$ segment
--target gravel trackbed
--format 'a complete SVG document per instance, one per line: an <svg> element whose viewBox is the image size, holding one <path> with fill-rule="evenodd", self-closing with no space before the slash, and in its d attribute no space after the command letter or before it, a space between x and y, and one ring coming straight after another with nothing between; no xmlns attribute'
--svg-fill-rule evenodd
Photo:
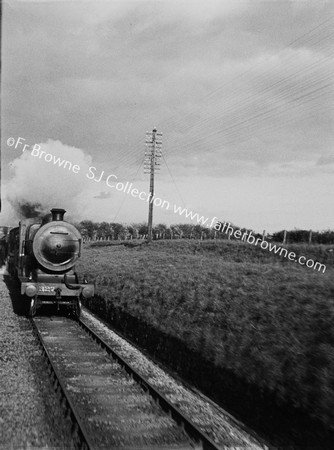
<svg viewBox="0 0 334 450"><path fill-rule="evenodd" d="M45 372L45 367L41 352L32 331L31 323L26 317L15 314L13 310L18 308L19 297L13 294L10 298L7 286L0 276L0 378L0 449L12 449L53 448L69 450L73 448L70 436L70 424L66 422L60 409L58 400L52 388L49 377Z"/></svg>

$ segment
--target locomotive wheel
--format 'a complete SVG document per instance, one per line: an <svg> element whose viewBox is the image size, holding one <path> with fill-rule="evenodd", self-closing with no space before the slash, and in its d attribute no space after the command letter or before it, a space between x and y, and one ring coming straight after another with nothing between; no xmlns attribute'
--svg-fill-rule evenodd
<svg viewBox="0 0 334 450"><path fill-rule="evenodd" d="M81 303L79 299L77 299L73 308L73 316L75 320L79 320L80 319L81 311Z"/></svg>
<svg viewBox="0 0 334 450"><path fill-rule="evenodd" d="M35 298L32 298L30 304L29 313L29 317L34 317L36 315L37 307L37 303Z"/></svg>

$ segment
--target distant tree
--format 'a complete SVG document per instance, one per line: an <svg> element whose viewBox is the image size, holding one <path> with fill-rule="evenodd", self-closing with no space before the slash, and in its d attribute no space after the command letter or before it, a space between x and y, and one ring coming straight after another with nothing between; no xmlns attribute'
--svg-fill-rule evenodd
<svg viewBox="0 0 334 450"><path fill-rule="evenodd" d="M148 228L146 223L133 223L127 226L119 223L109 223L105 222L97 223L90 220L84 220L76 225L84 239L118 239L137 238L148 234ZM228 239L228 234L225 229L223 232L219 231L215 233L216 229L206 227L199 224L174 224L170 226L161 223L154 226L153 231L154 238L161 238L165 235L165 239L175 238L198 239L202 236L208 239L212 239L216 236L217 239ZM317 244L334 245L334 231L329 229L322 231L312 231L312 243ZM287 231L287 243L308 243L310 230L305 230L296 229ZM277 242L283 242L284 230L273 233L266 238ZM252 230L242 228L230 223L231 227L235 230L239 229L242 233L246 232L249 234L251 230L254 237L258 238L262 238L262 234L256 233ZM235 239L232 235L230 239Z"/></svg>
<svg viewBox="0 0 334 450"><path fill-rule="evenodd" d="M95 238L95 237L97 230L97 224L93 222L90 220L84 220L79 223L78 228L80 232L84 239L90 238L91 239Z"/></svg>
<svg viewBox="0 0 334 450"><path fill-rule="evenodd" d="M209 239L214 239L215 235L215 231L217 231L212 228L206 228L206 233ZM217 236L217 233L216 234Z"/></svg>
<svg viewBox="0 0 334 450"><path fill-rule="evenodd" d="M118 223L111 223L110 225L113 231L114 237L115 240L122 239L124 239L125 233L125 228L122 224Z"/></svg>
<svg viewBox="0 0 334 450"><path fill-rule="evenodd" d="M174 238L180 238L180 240L183 236L183 233L181 229L180 229L178 225L171 225L171 228L173 232L174 236Z"/></svg>
<svg viewBox="0 0 334 450"><path fill-rule="evenodd" d="M193 225L191 224L178 224L178 228L180 229L182 233L182 237L185 238L189 239L192 233L193 227Z"/></svg>
<svg viewBox="0 0 334 450"><path fill-rule="evenodd" d="M138 231L141 236L149 234L148 233L148 228L147 224L143 223L138 225Z"/></svg>
<svg viewBox="0 0 334 450"><path fill-rule="evenodd" d="M128 225L127 228L127 233L129 238L134 239L135 233L135 227L134 229L133 225Z"/></svg>
<svg viewBox="0 0 334 450"><path fill-rule="evenodd" d="M202 229L201 225L198 224L193 227L193 234L195 238L196 239L200 239L202 234Z"/></svg>
<svg viewBox="0 0 334 450"><path fill-rule="evenodd" d="M141 225L142 224L137 223L133 223L132 222L131 227L133 231L133 237L134 239L138 239L140 234L139 229Z"/></svg>
<svg viewBox="0 0 334 450"><path fill-rule="evenodd" d="M155 236L157 235L159 240L160 239L163 238L164 235L166 238L166 234L167 226L164 224L159 224L155 226L154 227L153 232Z"/></svg>
<svg viewBox="0 0 334 450"><path fill-rule="evenodd" d="M309 243L310 230L303 230L295 229L293 230L287 230L287 243ZM326 245L334 244L334 231L328 230L319 232L315 231L312 232L312 238L311 242L315 244L328 244ZM273 240L280 242L283 242L284 230L273 233L272 236Z"/></svg>
<svg viewBox="0 0 334 450"><path fill-rule="evenodd" d="M107 239L112 239L113 234L113 230L112 229L111 224L110 224L106 222L102 222L98 224L97 231L97 236L98 238Z"/></svg>
<svg viewBox="0 0 334 450"><path fill-rule="evenodd" d="M316 233L315 234L315 240L322 244L334 244L334 231L328 230L324 230L324 231Z"/></svg>

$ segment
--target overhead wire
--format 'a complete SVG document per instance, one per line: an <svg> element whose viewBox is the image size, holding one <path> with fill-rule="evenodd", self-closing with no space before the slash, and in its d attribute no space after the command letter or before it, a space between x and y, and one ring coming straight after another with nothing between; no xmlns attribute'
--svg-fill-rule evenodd
<svg viewBox="0 0 334 450"><path fill-rule="evenodd" d="M178 188L175 180L168 165L163 153L162 152L162 157L166 165L168 171L172 180L176 190L182 202L184 207L186 207L185 201L184 200Z"/></svg>
<svg viewBox="0 0 334 450"><path fill-rule="evenodd" d="M321 98L333 91L333 84L329 82L332 73L326 64L331 61L332 53L328 52L309 64L302 64L293 68L288 75L272 83L266 83L264 88L259 91L253 92L235 102L235 96L249 85L259 85L267 81L268 70L264 73L254 75L254 69L264 62L259 61L237 77L224 83L204 97L205 102L210 101L210 106L213 111L207 111L205 117L186 125L183 119L182 130L184 134L196 127L196 132L192 134L191 139L187 136L179 136L167 139L162 156L177 193L185 208L185 202L173 176L165 156L181 150L184 155L205 143L205 147L209 152L217 142L217 137L221 145L230 145L247 142L252 137L263 137L272 132L283 128L303 118L312 116L322 110L320 104L310 112L302 109L298 117L292 117L287 114L296 110L300 111L301 106ZM143 164L143 151L144 135L142 139L133 140L130 144L130 151L117 160L117 165L131 167L130 163L140 160L140 163L132 179L134 183ZM304 46L323 44L333 37L333 32L321 38L313 35L315 31L331 21L332 17L291 42L287 47L296 47L298 43ZM164 128L170 128L176 124L179 114L175 114L158 125L160 130L164 124ZM215 95L231 84L235 86L224 96L224 104L219 108L212 108L223 100ZM266 100L268 94L275 92L275 105L270 105L260 102ZM125 204L127 196L124 196L112 222L115 222ZM294 58L293 54L285 55L281 62L286 63ZM225 120L225 126L218 129L212 130L221 120ZM195 114L193 110L182 119L192 118ZM288 83L298 82L298 91ZM141 122L144 126L145 118L137 121L137 128ZM204 107L202 101L195 110L200 110ZM253 77L246 78L251 72ZM327 51L326 45L322 50Z"/></svg>
<svg viewBox="0 0 334 450"><path fill-rule="evenodd" d="M221 144L223 138L230 138L233 136L240 136L244 134L256 131L256 129L261 130L269 126L272 128L272 123L268 123L269 119L283 119L287 117L287 114L297 110L299 115L296 119L301 119L299 110L301 106L313 101L313 102L324 96L332 94L333 83L328 83L313 89L309 89L301 95L285 99L285 103L281 103L265 109L255 108L256 114L250 117L241 119L236 123L230 124L224 128L216 129L205 134L201 133L194 139L188 140L184 142L180 139L177 146L174 145L174 148L169 153L173 153L178 150L182 149L182 153L188 147L194 148L195 144L206 142L206 148L209 148L212 136L219 136L220 142ZM280 121L275 123L279 125Z"/></svg>
<svg viewBox="0 0 334 450"><path fill-rule="evenodd" d="M245 141L245 136L249 137L256 127L256 135L264 135L274 128L280 129L286 120L284 114L297 108L307 101L312 101L326 94L323 90L330 87L330 83L315 89L311 90L312 84L321 79L316 77L320 65L329 61L332 55L328 54L307 65L301 65L286 77L266 86L262 91L250 94L236 103L232 103L235 95L249 84L258 84L266 80L267 73L257 74L250 79L245 77L263 62L259 61L237 77L223 84L205 96L207 100L211 99L210 107L220 102L221 98L214 96L228 85L234 82L235 88L229 90L228 95L223 98L225 102L220 109L214 111L214 121L210 115L186 126L182 125L184 133L196 127L197 131L192 135L190 141L188 136L184 137L180 136L172 138L165 137L166 143L164 153L169 154L181 149L183 154L187 153L186 149L194 149L196 145L206 142L206 148L214 144L217 135L221 141L225 138L225 145L239 141ZM262 110L256 104L259 100L259 96L264 97L274 89L282 91L275 98L277 102L289 99L294 91L291 87L284 85L293 79L305 84L298 86L309 90L300 95L274 107L267 107ZM306 46L306 44L314 46L325 42L332 37L333 32L324 37L314 36L315 31L322 27L325 32L330 25L322 26L331 22L333 18L331 17L288 44L288 47ZM143 151L143 138L131 144L131 152L127 153L117 161L119 167L127 165L139 159ZM223 119L228 123L223 129L215 130L202 137L209 123L211 127ZM165 127L173 125L179 114L175 114L163 122ZM284 119L274 124L263 122L267 119ZM284 58L285 63L295 57L294 55L289 55ZM185 118L193 117L194 109ZM294 122L295 118L289 118L288 123ZM201 102L196 109L202 109L203 106ZM241 86L237 84L236 80L242 81ZM186 143L182 143L182 139L186 139ZM171 174L170 168L166 165ZM323 47L323 51L328 49ZM240 115L245 118L240 119ZM326 81L326 78L320 80ZM250 115L245 117L246 113ZM230 104L226 105L229 100ZM222 111L223 115L219 115Z"/></svg>
<svg viewBox="0 0 334 450"><path fill-rule="evenodd" d="M139 155L142 150L142 145L138 145L131 154L125 155L118 163L122 164L130 162L133 157ZM278 86L289 80L293 79L294 76L301 73L303 74L305 67L301 67L297 72L292 73L286 77L282 81L282 79L274 83L272 86ZM203 121L192 123L188 128L192 129L195 125L197 127L203 125L209 121L210 121L210 117L206 117ZM316 64L320 65L320 63L329 59L330 57L326 56L319 60L320 61L313 62L306 67L309 68L315 68ZM265 78L265 74L257 77L257 81ZM265 91L269 92L271 88L271 84L265 88ZM248 96L247 100L245 102L252 100L252 96ZM222 108L226 113L228 112L227 108L223 106ZM229 98L232 98L232 93L230 93ZM318 44L321 40L317 39ZM322 40L328 38L329 37L322 38ZM215 119L219 121L219 117ZM317 27L315 28L320 28L320 25ZM233 105L229 107L232 108L233 109ZM254 100L256 97L254 94ZM242 104L238 106L242 107ZM234 106L234 109L236 109L236 106ZM307 34L305 32L304 36ZM216 88L215 92L218 90ZM330 21L331 19L326 20ZM172 144L172 141L169 142ZM293 41L296 42L297 40ZM177 143L180 144L180 142Z"/></svg>
<svg viewBox="0 0 334 450"><path fill-rule="evenodd" d="M225 87L231 84L235 84L236 80L246 77L255 67L261 65L261 61L258 61L256 64L250 67L237 76L230 79L212 91L211 91L205 96L199 100L199 107L203 105L203 101L210 98L216 94L220 91ZM310 35L316 30L329 22L333 20L333 15L327 19L302 35L290 42L282 49L273 56L275 56L286 49L290 47L294 47L296 43L302 40L305 36ZM180 114L176 114L163 121L164 126L168 125L170 120L174 118ZM311 35L308 39L304 39L303 43L311 44ZM329 30L333 29L328 26ZM315 43L319 43L317 40Z"/></svg>
<svg viewBox="0 0 334 450"><path fill-rule="evenodd" d="M267 86L259 92L248 95L244 100L244 98L229 105L224 104L221 109L226 117L228 115L227 120L232 121L236 117L232 115L233 111L238 119L240 112L245 115L245 107L251 114L254 103L259 103L259 98L267 93L271 93L273 89L281 88L279 95L289 95L295 90L294 85L292 88L288 83L285 87L285 83L294 79L294 76L301 75L301 77L295 79L296 82L300 82L298 86L299 90L311 83L322 81L323 73L318 74L320 64L328 62L329 58L325 58L314 62L298 71L293 73L287 77ZM211 123L212 117L208 116L201 121L184 128L185 132L196 126L197 127ZM219 111L214 110L215 115L214 119L217 121L221 119L221 115L218 115ZM325 74L328 75L328 79L331 75L332 67L330 67ZM310 74L305 70L311 69ZM196 132L191 136L196 137ZM198 134L202 131L201 129L197 133Z"/></svg>
<svg viewBox="0 0 334 450"><path fill-rule="evenodd" d="M254 102L259 102L259 97L271 92L283 85L285 90L290 89L289 85L284 86L284 83L291 81L300 82L299 89L304 85L300 83L309 83L312 72L319 72L319 64L328 61L328 57L311 63L310 65L306 66L284 78L272 84L268 85L259 92L253 93L244 98L229 105L229 104L224 103L219 111L215 110L214 112L216 121L220 120L220 116L216 114L223 110L224 115L229 114L229 120L233 119L232 113L236 111L239 113L241 109L244 115L246 106L249 111L253 106ZM212 116L208 116L200 121L183 127L183 131L188 131L196 126L196 127L212 123ZM311 69L310 73L306 73L306 69ZM311 82L319 81L317 77ZM232 97L230 96L223 100L227 100ZM262 80L259 81L265 81L265 75ZM305 82L302 78L306 78ZM283 90L281 88L281 96Z"/></svg>

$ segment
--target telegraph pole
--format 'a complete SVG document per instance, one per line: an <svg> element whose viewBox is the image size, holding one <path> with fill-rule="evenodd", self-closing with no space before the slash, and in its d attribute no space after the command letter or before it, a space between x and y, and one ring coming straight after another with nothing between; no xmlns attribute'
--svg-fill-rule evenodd
<svg viewBox="0 0 334 450"><path fill-rule="evenodd" d="M150 132L146 132L146 140L145 140L147 149L145 153L144 168L144 173L150 173L149 205L148 224L148 242L151 242L152 238L153 209L154 197L154 175L156 170L159 170L160 165L159 160L161 156L161 146L162 142L158 139L162 137L162 133L158 133L156 127Z"/></svg>

